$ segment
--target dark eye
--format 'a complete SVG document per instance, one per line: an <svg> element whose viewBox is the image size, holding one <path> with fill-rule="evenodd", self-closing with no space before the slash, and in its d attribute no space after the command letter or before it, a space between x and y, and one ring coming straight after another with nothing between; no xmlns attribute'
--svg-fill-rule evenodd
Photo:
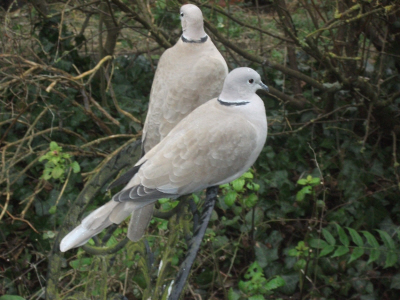
<svg viewBox="0 0 400 300"><path fill-rule="evenodd" d="M248 82L251 84L254 82L253 78L252 80L251 78Z"/></svg>
<svg viewBox="0 0 400 300"><path fill-rule="evenodd" d="M180 16L183 17L184 15L183 11L182 13L181 11Z"/></svg>

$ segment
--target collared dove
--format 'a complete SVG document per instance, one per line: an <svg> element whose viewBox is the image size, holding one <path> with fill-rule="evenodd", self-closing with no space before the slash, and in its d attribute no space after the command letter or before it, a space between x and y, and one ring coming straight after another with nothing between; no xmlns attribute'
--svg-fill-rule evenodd
<svg viewBox="0 0 400 300"><path fill-rule="evenodd" d="M261 81L259 74L250 68L238 68L229 73L225 81L220 96L209 101L197 108L179 123L165 138L142 157L135 165L135 173L124 189L113 196L112 200L103 206L97 209L84 219L81 224L66 236L60 244L60 248L63 252L86 243L89 239L113 223L119 224L132 213L127 236L135 242L141 238L151 218L155 202L160 198L174 198L202 190L208 187L227 183L241 176L255 161L263 148L267 135L267 121L263 102L255 92L259 89L269 89Z"/></svg>
<svg viewBox="0 0 400 300"><path fill-rule="evenodd" d="M180 15L183 34L176 44L164 52L159 61L150 94L149 107L143 130L142 143L142 152L146 153L157 144L187 115L200 105L220 94L224 80L228 73L228 69L224 59L204 30L203 25L203 16L201 10L193 4L182 5Z"/></svg>

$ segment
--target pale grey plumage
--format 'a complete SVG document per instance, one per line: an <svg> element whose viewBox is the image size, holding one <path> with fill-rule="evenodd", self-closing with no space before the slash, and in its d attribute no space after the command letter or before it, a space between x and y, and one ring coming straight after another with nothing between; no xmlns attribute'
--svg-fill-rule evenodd
<svg viewBox="0 0 400 300"><path fill-rule="evenodd" d="M202 12L196 5L188 4L181 7L182 38L171 48L166 50L161 57L158 64L151 91L148 112L143 129L142 144L143 153L147 152L164 138L176 124L197 107L220 94L224 80L228 72L226 62L204 30ZM203 42L198 42L205 38L208 38Z"/></svg>
<svg viewBox="0 0 400 300"><path fill-rule="evenodd" d="M176 198L182 195L189 194L211 186L227 183L241 176L256 160L265 142L267 134L267 123L264 105L262 101L255 93L256 89L267 88L261 81L259 74L250 68L238 68L231 72L227 77L220 97L211 100L196 109L179 123L165 138L142 157L137 163L137 172L122 191L116 194L111 201L96 210L83 220L81 224L64 238L60 246L61 252L83 244L90 238L112 223L120 223L132 212L128 233L128 237L135 241L141 238L150 219L154 204L157 199L164 197Z"/></svg>

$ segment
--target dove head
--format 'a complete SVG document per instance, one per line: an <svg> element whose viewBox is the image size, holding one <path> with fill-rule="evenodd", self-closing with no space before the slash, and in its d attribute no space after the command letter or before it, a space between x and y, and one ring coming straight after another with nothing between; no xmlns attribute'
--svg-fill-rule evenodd
<svg viewBox="0 0 400 300"><path fill-rule="evenodd" d="M203 16L201 10L196 6L192 4L186 4L181 7L180 12L180 16L184 38L190 41L197 41L206 36L204 29L203 20Z"/></svg>
<svg viewBox="0 0 400 300"><path fill-rule="evenodd" d="M225 102L241 102L249 100L254 96L257 90L262 89L269 91L268 87L262 82L260 76L257 72L250 68L243 67L241 68L237 68L230 72L225 79L222 91L219 97L219 99Z"/></svg>

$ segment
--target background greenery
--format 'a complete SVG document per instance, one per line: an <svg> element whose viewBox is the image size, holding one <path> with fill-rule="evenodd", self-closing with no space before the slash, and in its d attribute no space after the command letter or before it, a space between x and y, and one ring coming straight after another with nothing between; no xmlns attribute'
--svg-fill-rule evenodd
<svg viewBox="0 0 400 300"><path fill-rule="evenodd" d="M399 1L350 0L340 1L319 0L223 1L216 2L194 2L203 10L207 31L227 61L230 69L240 66L250 66L258 71L270 88L270 95L263 94L269 122L269 134L266 145L255 166L239 179L220 188L219 199L186 290L185 299L378 299L400 299L399 247L400 187L399 153L400 115L400 5ZM57 250L60 237L88 212L108 200L111 195L103 190L70 210L86 182L90 183L117 154L140 137L153 76L160 55L178 39L181 31L178 12L181 5L178 1L106 0L31 1L3 1L1 10L0 55L0 143L1 161L0 184L0 288L1 300L20 299L140 299L148 292L159 298L174 277L187 247L184 237L193 218L187 207L172 219L153 218L147 238L155 263L151 265L139 246L130 243L115 253L104 255L91 255L80 248L61 255ZM111 248L125 237L127 223L100 237ZM159 205L164 211L175 207L178 203L163 199ZM192 195L194 202L201 207L205 195Z"/></svg>

